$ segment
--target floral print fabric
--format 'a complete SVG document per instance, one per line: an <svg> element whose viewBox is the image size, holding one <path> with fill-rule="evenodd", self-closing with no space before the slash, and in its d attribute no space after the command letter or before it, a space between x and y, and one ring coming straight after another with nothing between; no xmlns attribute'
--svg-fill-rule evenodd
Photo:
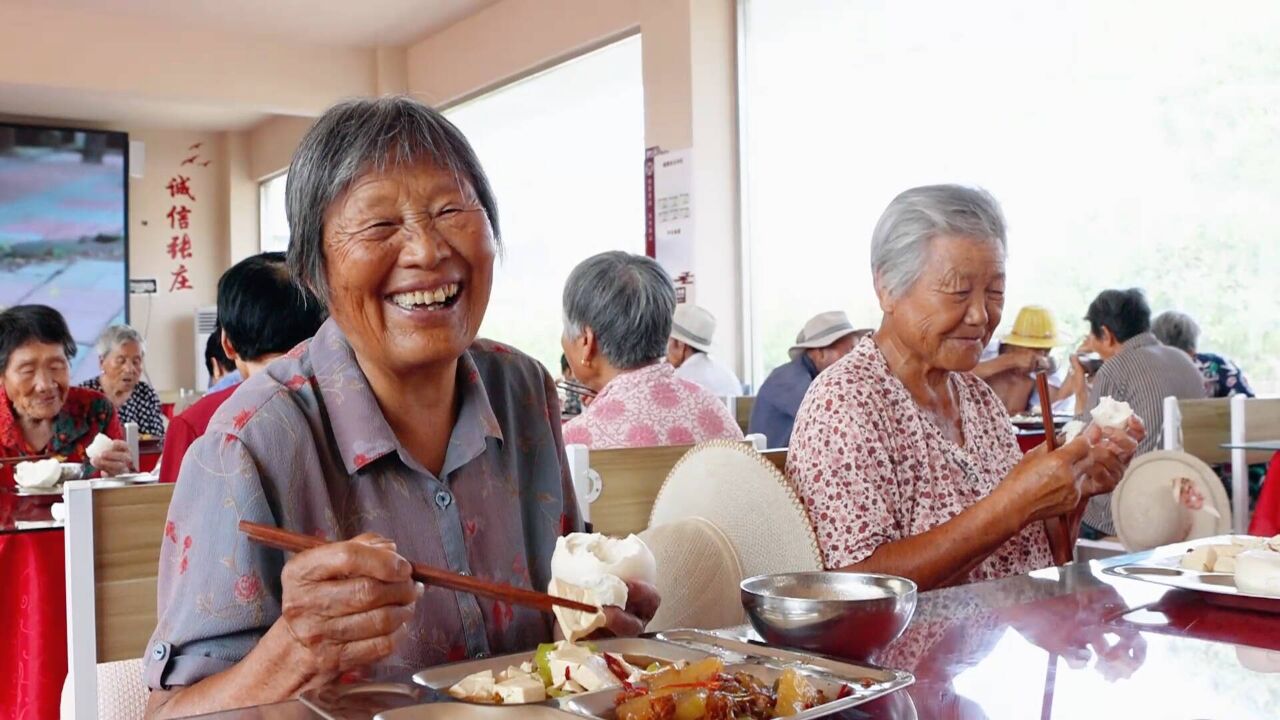
<svg viewBox="0 0 1280 720"><path fill-rule="evenodd" d="M205 434L195 441L183 460L162 542L158 594L158 624L146 654L145 679L151 688L189 685L235 664L251 650L281 612L281 574L286 555L248 542L236 529L240 519L269 524L335 541L372 531L395 540L399 554L418 562L526 588L546 589L556 537L581 527L560 436L558 400L550 378L538 362L503 345L478 340L458 361L459 409L440 477L428 472L397 442L341 330L329 319L314 338L245 381L214 415ZM395 654L373 671L394 673L477 656L526 650L551 639L550 619L536 611L429 586Z"/></svg>
<svg viewBox="0 0 1280 720"><path fill-rule="evenodd" d="M862 561L881 545L921 534L947 521L991 493L1022 457L1003 405L985 383L969 373L951 373L949 380L959 399L965 446L949 441L918 406L900 380L894 375L871 337L861 339L852 352L816 377L800 408L788 453L787 472L805 501L814 524L826 568L835 569ZM1041 523L1031 523L971 571L970 582L1023 573L1053 564L1048 539Z"/></svg>
<svg viewBox="0 0 1280 720"><path fill-rule="evenodd" d="M610 381L581 415L567 422L564 427L565 443L585 445L591 449L684 445L715 439L742 440L744 436L735 419L721 400L697 384L676 377L672 366L664 360L655 364L622 373Z"/></svg>

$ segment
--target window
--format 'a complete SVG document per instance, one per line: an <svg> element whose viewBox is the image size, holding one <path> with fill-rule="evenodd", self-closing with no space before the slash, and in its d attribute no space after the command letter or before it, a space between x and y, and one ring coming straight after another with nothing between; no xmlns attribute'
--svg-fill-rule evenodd
<svg viewBox="0 0 1280 720"><path fill-rule="evenodd" d="M262 252L283 252L288 250L290 234L285 205L285 195L287 174L283 173L260 183L260 243Z"/></svg>
<svg viewBox="0 0 1280 720"><path fill-rule="evenodd" d="M561 297L565 280L575 264L596 253L615 249L644 253L644 113L639 36L633 36L448 110L445 114L463 131L475 149L495 189L506 257L497 261L492 295L480 335L505 342L531 354L558 376L562 322Z"/></svg>
<svg viewBox="0 0 1280 720"><path fill-rule="evenodd" d="M1271 49L1280 26L1280 4L1259 0L1240 3L1229 13L1208 13L1194 0L1036 2L1001 0L967 3L924 0L835 3L818 0L743 0L744 199L752 269L755 382L785 358L785 350L806 318L825 309L845 309L857 325L876 325L880 316L868 271L870 234L883 207L901 190L926 183L961 182L985 186L1002 202L1010 226L1005 332L1024 303L1049 306L1070 335L1081 339L1088 326L1080 319L1097 291L1113 287L1144 287L1155 312L1176 307L1193 315L1203 329L1200 347L1238 362L1259 392L1280 393L1280 299L1270 282L1280 274L1280 204L1274 110L1280 100L1280 68Z"/></svg>

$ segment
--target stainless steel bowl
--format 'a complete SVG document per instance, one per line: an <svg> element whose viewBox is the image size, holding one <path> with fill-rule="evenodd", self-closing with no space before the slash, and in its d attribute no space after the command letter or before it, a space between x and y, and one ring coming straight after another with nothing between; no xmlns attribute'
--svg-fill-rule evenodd
<svg viewBox="0 0 1280 720"><path fill-rule="evenodd" d="M898 638L913 616L917 599L917 585L910 580L892 575L833 571L778 574L753 577L741 582L741 598L751 624L764 640L771 645L790 647L853 660L866 660Z"/></svg>

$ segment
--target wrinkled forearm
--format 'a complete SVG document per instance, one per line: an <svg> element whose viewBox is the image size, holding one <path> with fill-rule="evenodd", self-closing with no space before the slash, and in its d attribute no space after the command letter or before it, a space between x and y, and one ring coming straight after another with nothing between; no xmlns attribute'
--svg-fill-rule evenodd
<svg viewBox="0 0 1280 720"><path fill-rule="evenodd" d="M191 685L166 691L151 691L146 715L149 720L184 717L285 701L293 697L302 690L328 681L307 670L306 663L298 662L291 637L281 621L277 621L247 656L234 666Z"/></svg>

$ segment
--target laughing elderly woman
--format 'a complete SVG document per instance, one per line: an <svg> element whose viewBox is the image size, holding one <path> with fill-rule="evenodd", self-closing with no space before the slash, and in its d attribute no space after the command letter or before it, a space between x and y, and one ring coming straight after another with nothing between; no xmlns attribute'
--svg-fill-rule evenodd
<svg viewBox="0 0 1280 720"><path fill-rule="evenodd" d="M465 658L527 650L553 637L550 619L537 611L414 583L406 559L523 587L546 588L555 538L580 526L560 433L558 400L552 380L540 364L508 347L475 339L489 300L498 240L497 208L488 181L465 137L441 115L407 98L351 101L327 111L303 138L289 169L286 206L291 233L288 261L296 279L327 301L330 317L312 340L248 378L222 407L183 460L165 532L159 580L159 621L145 657L151 716L179 716L284 700L305 689L332 683L348 672L401 672ZM248 542L235 528L244 519L340 541L290 557ZM657 606L652 588L635 586L626 609L608 608L610 631L635 635Z"/></svg>
<svg viewBox="0 0 1280 720"><path fill-rule="evenodd" d="M1053 564L1051 536L1042 522L1078 509L1089 497L1110 491L1121 477L1144 431L1136 419L1121 432L1090 427L1083 436L1052 453L1040 449L1022 457L1001 402L972 372L1001 318L1004 300L1006 239L1004 219L995 200L984 191L953 185L913 188L896 197L886 209L873 233L871 258L874 283L883 315L879 329L816 379L799 410L786 470L807 503L827 568L896 574L915 580L923 589L1026 572ZM1063 546L1073 545L1078 526Z"/></svg>
<svg viewBox="0 0 1280 720"><path fill-rule="evenodd" d="M164 435L165 427L160 400L154 388L143 380L144 370L145 346L142 336L128 325L115 325L107 328L99 337L95 345L102 374L83 383L82 386L103 393L112 402L122 423L136 423L141 433L157 437Z"/></svg>

